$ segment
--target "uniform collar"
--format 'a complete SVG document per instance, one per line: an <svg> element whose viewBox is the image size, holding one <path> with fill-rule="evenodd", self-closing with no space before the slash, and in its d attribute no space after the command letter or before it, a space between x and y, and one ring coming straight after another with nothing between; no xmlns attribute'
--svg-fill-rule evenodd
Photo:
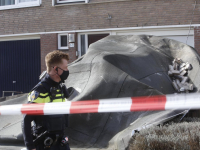
<svg viewBox="0 0 200 150"><path fill-rule="evenodd" d="M44 79L44 81L48 82L49 83L51 87L57 87L60 83L59 81L59 83L54 81L54 79L53 81L48 73L47 73Z"/></svg>

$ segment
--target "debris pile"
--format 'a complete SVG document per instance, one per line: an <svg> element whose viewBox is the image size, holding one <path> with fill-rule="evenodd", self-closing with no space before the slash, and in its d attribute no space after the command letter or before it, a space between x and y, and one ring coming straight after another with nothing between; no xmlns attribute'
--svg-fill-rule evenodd
<svg viewBox="0 0 200 150"><path fill-rule="evenodd" d="M188 71L191 70L192 70L192 65L187 62L185 64L180 58L176 58L172 61L172 65L169 65L169 68L168 75L171 77L173 86L177 92L185 93L189 93L189 91L192 91L194 87L193 84L188 83L189 79L187 75L188 75Z"/></svg>

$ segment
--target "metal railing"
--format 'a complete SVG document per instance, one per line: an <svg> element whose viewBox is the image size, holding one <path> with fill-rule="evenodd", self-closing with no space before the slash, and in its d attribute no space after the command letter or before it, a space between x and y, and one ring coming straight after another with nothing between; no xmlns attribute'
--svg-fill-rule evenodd
<svg viewBox="0 0 200 150"><path fill-rule="evenodd" d="M7 93L12 93L12 95L13 97L14 93L22 94L24 92L12 91L3 91L2 94L3 92L2 97L4 97L4 94Z"/></svg>

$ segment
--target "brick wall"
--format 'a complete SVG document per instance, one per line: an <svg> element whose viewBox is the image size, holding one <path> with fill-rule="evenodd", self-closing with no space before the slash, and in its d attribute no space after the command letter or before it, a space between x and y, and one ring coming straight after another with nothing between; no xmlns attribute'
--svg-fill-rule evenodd
<svg viewBox="0 0 200 150"><path fill-rule="evenodd" d="M54 50L57 50L58 48L58 35L56 34L42 34L41 36L40 34L41 41L40 39L41 47L41 72L45 70L46 70L45 59L46 54ZM75 42L75 47L71 48L70 48L67 50L63 50L63 52L65 52L69 54L69 63L70 63L76 59L77 58L76 55L77 44Z"/></svg>
<svg viewBox="0 0 200 150"><path fill-rule="evenodd" d="M46 70L45 59L46 54L54 50L57 50L57 34L42 34L40 38L42 39L40 40L41 46L41 71L42 71Z"/></svg>
<svg viewBox="0 0 200 150"><path fill-rule="evenodd" d="M194 46L198 53L199 55L200 53L200 27L195 27L194 30L194 45L196 46Z"/></svg>
<svg viewBox="0 0 200 150"><path fill-rule="evenodd" d="M52 0L42 0L42 5L38 7L32 7L16 9L4 10L0 10L0 35L43 32L60 31L82 30L87 29L99 29L107 28L147 26L153 26L190 24L192 17L192 13L194 6L194 0L126 0L122 1L116 0L91 0L89 4L67 5L52 7ZM47 53L53 50L57 49L57 34L42 34L41 37L41 69L45 70L44 58ZM200 24L200 1L197 1L196 7L193 20L193 24ZM77 42L74 47L64 52L69 53L70 61L71 62L76 59ZM199 45L200 47L199 34L199 29L195 27L195 48L200 52ZM112 16L111 20L107 20L108 14ZM105 2L106 1L116 1L114 2ZM104 2L106 3L95 3L96 2Z"/></svg>
<svg viewBox="0 0 200 150"><path fill-rule="evenodd" d="M10 34L29 33L40 32L61 31L65 31L91 29L107 28L126 27L149 26L175 25L184 24L190 24L193 9L194 5L194 0L131 0L115 2L94 4L67 5L54 7L52 5L52 0L42 0L42 5L38 7L20 8L21 9L1 10L0 13L0 35ZM200 2L197 1L196 9L194 15L193 23L196 24L200 23ZM112 17L111 21L107 19L109 13ZM96 0L97 2L100 0Z"/></svg>

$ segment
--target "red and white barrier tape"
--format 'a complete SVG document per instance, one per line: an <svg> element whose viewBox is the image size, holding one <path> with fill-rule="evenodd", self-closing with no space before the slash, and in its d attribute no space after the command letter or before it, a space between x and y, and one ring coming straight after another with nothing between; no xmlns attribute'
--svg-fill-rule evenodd
<svg viewBox="0 0 200 150"><path fill-rule="evenodd" d="M116 112L126 112L139 111L158 110L181 109L200 109L200 94L180 94L176 95L174 94L172 95L166 95L153 96L143 97L121 98L104 99L98 100L80 101L72 102L52 103L30 104L7 105L4 105L0 106L0 115L11 115L30 114L38 115L61 114L65 114L88 113L93 113Z"/></svg>

